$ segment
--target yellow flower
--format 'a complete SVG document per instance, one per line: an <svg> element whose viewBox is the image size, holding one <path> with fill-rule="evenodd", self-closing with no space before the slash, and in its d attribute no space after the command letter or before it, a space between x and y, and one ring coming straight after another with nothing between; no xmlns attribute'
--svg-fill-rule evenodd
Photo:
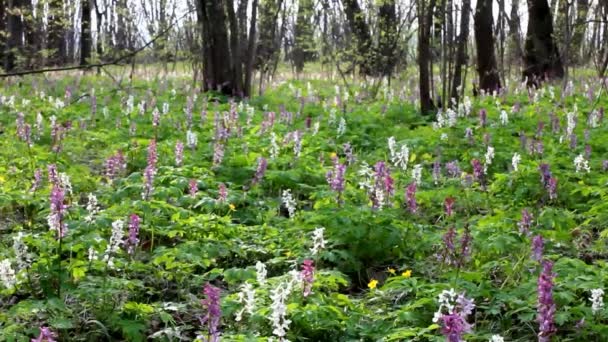
<svg viewBox="0 0 608 342"><path fill-rule="evenodd" d="M368 288L373 289L375 289L378 283L379 282L375 279L372 279L368 284Z"/></svg>
<svg viewBox="0 0 608 342"><path fill-rule="evenodd" d="M396 271L395 269L389 267L387 270L391 275L395 275Z"/></svg>
<svg viewBox="0 0 608 342"><path fill-rule="evenodd" d="M229 203L229 209L232 211L236 211L236 209L235 205L231 203L230 205Z"/></svg>
<svg viewBox="0 0 608 342"><path fill-rule="evenodd" d="M331 160L332 159L337 157L337 154L334 152L333 151L330 155Z"/></svg>
<svg viewBox="0 0 608 342"><path fill-rule="evenodd" d="M402 273L402 276L406 278L410 278L412 273L412 270L408 270L410 269L406 270L406 271Z"/></svg>

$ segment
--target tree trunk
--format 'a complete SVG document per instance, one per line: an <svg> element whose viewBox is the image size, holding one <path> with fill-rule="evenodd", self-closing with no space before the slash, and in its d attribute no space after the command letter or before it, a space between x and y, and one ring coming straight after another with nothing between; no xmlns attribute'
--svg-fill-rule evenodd
<svg viewBox="0 0 608 342"><path fill-rule="evenodd" d="M17 52L22 51L24 39L24 24L22 20L23 0L8 0L8 5L7 28L8 33L7 46L7 50L5 55L4 68L7 71L13 71L17 65Z"/></svg>
<svg viewBox="0 0 608 342"><path fill-rule="evenodd" d="M553 35L553 28L551 11L546 0L527 0L529 16L525 45L524 66L524 71L523 75L528 81L528 86L538 86L543 80L555 78L561 78L565 75L562 63Z"/></svg>
<svg viewBox="0 0 608 342"><path fill-rule="evenodd" d="M577 0L577 14L575 24L574 32L572 40L572 47L570 57L573 63L580 64L584 64L585 62L583 55L583 43L587 25L589 24L585 23L587 17L589 5L589 0Z"/></svg>
<svg viewBox="0 0 608 342"><path fill-rule="evenodd" d="M451 92L451 97L459 101L459 87L464 90L464 84L462 84L462 71L463 67L466 68L468 58L466 54L468 37L469 37L469 22L471 7L471 0L463 0L462 4L460 34L458 38L458 45Z"/></svg>
<svg viewBox="0 0 608 342"><path fill-rule="evenodd" d="M492 0L478 0L474 17L474 32L477 51L477 69L479 77L479 88L489 93L499 90L501 87L494 47L493 23L492 8Z"/></svg>
<svg viewBox="0 0 608 342"><path fill-rule="evenodd" d="M381 0L378 11L378 50L375 54L374 63L375 75L390 77L396 64L397 38L397 24L395 0Z"/></svg>
<svg viewBox="0 0 608 342"><path fill-rule="evenodd" d="M230 32L230 45L231 59L230 61L233 74L232 81L234 94L240 97L244 97L243 90L243 79L241 55L239 40L239 31L237 19L232 0L227 0L226 2Z"/></svg>
<svg viewBox="0 0 608 342"><path fill-rule="evenodd" d="M369 28L365 20L364 14L359 5L358 0L343 0L344 9L350 29L353 33L356 39L357 45L357 63L359 67L359 72L364 75L372 75L372 68L370 64L372 49L372 42Z"/></svg>
<svg viewBox="0 0 608 342"><path fill-rule="evenodd" d="M509 25L510 36L512 47L512 58L516 61L520 61L523 56L522 43L521 41L520 30L521 23L519 15L519 0L512 0L511 5L511 12L510 16Z"/></svg>
<svg viewBox="0 0 608 342"><path fill-rule="evenodd" d="M90 0L81 0L81 25L80 48L80 65L86 65L88 60L91 56L92 41L91 34L91 13Z"/></svg>
<svg viewBox="0 0 608 342"><path fill-rule="evenodd" d="M312 0L299 0L297 18L294 35L295 43L292 52L292 59L295 69L298 74L302 72L304 68L304 64L312 59L314 54L314 29L311 20L314 10L314 4Z"/></svg>
<svg viewBox="0 0 608 342"><path fill-rule="evenodd" d="M251 90L253 71L254 66L256 51L256 30L257 16L258 0L253 0L252 5L252 11L250 23L249 38L247 50L244 89L245 96L250 96L252 93L252 88Z"/></svg>
<svg viewBox="0 0 608 342"><path fill-rule="evenodd" d="M433 10L437 0L430 0L428 7L425 8L424 4L425 0L418 0L417 3L418 19L419 23L418 36L418 51L420 106L421 112L424 115L430 114L436 110L436 108L432 100L430 92L430 72L429 67L431 59L430 34L433 14Z"/></svg>
<svg viewBox="0 0 608 342"><path fill-rule="evenodd" d="M48 32L48 49L52 50L49 60L50 64L59 65L64 64L66 60L66 50L65 33L63 15L62 0L50 0L49 5Z"/></svg>

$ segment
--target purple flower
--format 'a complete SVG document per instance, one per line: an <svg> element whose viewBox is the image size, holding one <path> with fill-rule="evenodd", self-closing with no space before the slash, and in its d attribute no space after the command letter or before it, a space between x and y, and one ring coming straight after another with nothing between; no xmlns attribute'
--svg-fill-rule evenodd
<svg viewBox="0 0 608 342"><path fill-rule="evenodd" d="M520 141L520 145L521 149L526 150L527 150L527 137L523 131L519 133Z"/></svg>
<svg viewBox="0 0 608 342"><path fill-rule="evenodd" d="M542 135L543 129L544 131L545 123L543 121L539 121L537 127L537 129L536 136L540 138Z"/></svg>
<svg viewBox="0 0 608 342"><path fill-rule="evenodd" d="M544 243L543 239L541 235L536 235L532 240L532 259L536 261L541 261L543 256L543 247Z"/></svg>
<svg viewBox="0 0 608 342"><path fill-rule="evenodd" d="M312 293L312 288L314 281L314 271L315 269L314 264L314 260L307 259L303 261L301 274L303 283L303 296L306 297Z"/></svg>
<svg viewBox="0 0 608 342"><path fill-rule="evenodd" d="M551 336L555 334L557 330L554 322L554 318L556 310L556 306L554 302L552 293L553 291L553 280L556 275L552 272L553 262L545 260L542 264L542 270L538 280L537 292L538 294L537 320L539 324L539 335L538 333L539 342L550 342Z"/></svg>
<svg viewBox="0 0 608 342"><path fill-rule="evenodd" d="M473 168L473 174L476 180L477 180L481 182L483 175L483 167L479 160L477 159L473 159L471 162L471 164Z"/></svg>
<svg viewBox="0 0 608 342"><path fill-rule="evenodd" d="M345 185L345 176L346 164L340 164L339 160L336 156L332 158L333 164L333 170L331 170L326 173L326 179L329 185L332 190L338 192L338 197L343 192Z"/></svg>
<svg viewBox="0 0 608 342"><path fill-rule="evenodd" d="M545 163L544 163L540 165L539 166L539 170L541 174L541 184L546 187L547 187L549 180L552 176L549 165Z"/></svg>
<svg viewBox="0 0 608 342"><path fill-rule="evenodd" d="M586 159L590 159L592 150L591 146L588 144L586 144L585 149L585 157Z"/></svg>
<svg viewBox="0 0 608 342"><path fill-rule="evenodd" d="M550 115L552 133L556 134L557 133L560 131L560 122L559 117L552 112Z"/></svg>
<svg viewBox="0 0 608 342"><path fill-rule="evenodd" d="M224 155L224 145L219 141L218 141L214 144L213 163L213 167L215 167L219 166L222 162Z"/></svg>
<svg viewBox="0 0 608 342"><path fill-rule="evenodd" d="M148 155L147 166L144 172L144 179L145 181L144 186L144 190L141 197L145 200L148 200L152 194L153 190L153 183L156 172L157 155L156 140L152 140L148 148Z"/></svg>
<svg viewBox="0 0 608 342"><path fill-rule="evenodd" d="M468 127L465 130L465 137L471 145L474 144L474 136L472 128Z"/></svg>
<svg viewBox="0 0 608 342"><path fill-rule="evenodd" d="M177 141L175 145L175 163L178 167L182 165L183 159L184 145L181 141Z"/></svg>
<svg viewBox="0 0 608 342"><path fill-rule="evenodd" d="M226 202L228 193L227 190L226 186L224 183L220 183L218 187L218 201L221 202Z"/></svg>
<svg viewBox="0 0 608 342"><path fill-rule="evenodd" d="M198 184L196 179L190 179L189 184L189 192L190 196L195 197L198 191Z"/></svg>
<svg viewBox="0 0 608 342"><path fill-rule="evenodd" d="M461 249L460 252L461 252L459 262L459 266L463 266L465 263L469 261L471 254L471 247L472 237L470 231L471 230L467 227L469 226L465 227L464 233L461 239L460 244Z"/></svg>
<svg viewBox="0 0 608 342"><path fill-rule="evenodd" d="M350 165L354 164L356 160L354 155L353 152L351 144L347 142L348 143L343 144L343 150L344 154L346 157L347 164Z"/></svg>
<svg viewBox="0 0 608 342"><path fill-rule="evenodd" d="M67 225L63 222L63 218L67 207L64 203L65 195L64 191L60 185L61 184L53 184L50 196L50 211L49 215L47 219L50 229L56 231L59 239L65 236L67 232Z"/></svg>
<svg viewBox="0 0 608 342"><path fill-rule="evenodd" d="M455 199L451 197L447 197L444 201L445 212L447 216L452 216L453 212L453 206L455 202Z"/></svg>
<svg viewBox="0 0 608 342"><path fill-rule="evenodd" d="M267 169L267 160L263 157L259 157L258 160L258 164L253 178L251 182L252 186L253 186L260 182L263 178Z"/></svg>
<svg viewBox="0 0 608 342"><path fill-rule="evenodd" d="M436 185L439 181L441 176L441 171L442 171L441 167L441 163L439 159L438 159L434 161L433 166L432 176L435 183Z"/></svg>
<svg viewBox="0 0 608 342"><path fill-rule="evenodd" d="M207 283L204 287L203 292L206 297L201 301L202 307L206 310L206 314L200 320L202 325L207 325L208 337L206 341L209 342L219 342L219 338L220 334L219 329L219 325L222 314L220 304L220 289Z"/></svg>
<svg viewBox="0 0 608 342"><path fill-rule="evenodd" d="M117 175L126 170L126 161L124 156L121 151L117 151L114 155L110 156L105 162L104 169L105 167L105 176L111 180L113 180Z"/></svg>
<svg viewBox="0 0 608 342"><path fill-rule="evenodd" d="M547 189L548 189L550 199L553 200L557 199L557 185L558 181L557 178L553 177L550 177L548 181Z"/></svg>
<svg viewBox="0 0 608 342"><path fill-rule="evenodd" d="M31 342L56 342L55 337L56 339L57 335L47 327L41 327L39 328L40 332L38 337L34 339L31 339Z"/></svg>
<svg viewBox="0 0 608 342"><path fill-rule="evenodd" d="M522 211L522 217L519 223L518 224L520 234L528 235L532 224L532 220L533 216L532 215L528 210L524 208Z"/></svg>
<svg viewBox="0 0 608 342"><path fill-rule="evenodd" d="M571 149L575 149L577 145L577 138L576 134L571 134L570 137L570 147Z"/></svg>
<svg viewBox="0 0 608 342"><path fill-rule="evenodd" d="M441 325L442 327L441 331L444 336L446 336L446 342L463 342L462 335L465 333L471 331L471 327L462 316L459 313L443 314L441 320Z"/></svg>
<svg viewBox="0 0 608 342"><path fill-rule="evenodd" d="M374 185L370 193L370 198L372 202L372 206L376 209L381 207L385 204L389 202L390 196L392 196L394 192L394 187L393 180L388 169L383 161L380 161L375 164L374 168L375 172L375 180Z"/></svg>
<svg viewBox="0 0 608 342"><path fill-rule="evenodd" d="M416 213L417 211L417 207L416 196L415 198L417 188L415 182L411 182L406 188L406 199L407 205L411 213Z"/></svg>
<svg viewBox="0 0 608 342"><path fill-rule="evenodd" d="M48 173L48 177L49 183L51 183L53 185L59 184L59 180L58 175L57 168L55 164L48 164L47 167Z"/></svg>
<svg viewBox="0 0 608 342"><path fill-rule="evenodd" d="M30 187L30 192L34 192L40 187L42 180L42 172L39 168L35 170L34 177L34 181L31 188Z"/></svg>
<svg viewBox="0 0 608 342"><path fill-rule="evenodd" d="M461 173L461 171L459 167L458 162L459 161L456 160L446 163L446 168L447 174L449 177L456 178L460 177Z"/></svg>
<svg viewBox="0 0 608 342"><path fill-rule="evenodd" d="M486 126L487 120L487 112L485 109L481 109L479 112L479 118L480 124L482 127Z"/></svg>
<svg viewBox="0 0 608 342"><path fill-rule="evenodd" d="M305 120L307 130L311 128L311 122L312 120L310 116L307 116L306 118L306 122Z"/></svg>
<svg viewBox="0 0 608 342"><path fill-rule="evenodd" d="M456 232L454 227L449 227L445 234L444 234L442 238L443 242L443 247L442 251L438 255L438 259L442 262L447 265L451 265L456 262L455 251L455 246Z"/></svg>
<svg viewBox="0 0 608 342"><path fill-rule="evenodd" d="M129 236L127 241L128 251L129 254L133 254L136 248L139 243L139 238L138 238L140 226L140 220L139 216L135 214L131 214L129 220Z"/></svg>

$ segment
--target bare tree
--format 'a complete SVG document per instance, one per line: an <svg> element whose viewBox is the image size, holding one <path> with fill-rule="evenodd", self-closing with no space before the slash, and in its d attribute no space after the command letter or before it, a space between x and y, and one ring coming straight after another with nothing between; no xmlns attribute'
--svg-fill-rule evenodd
<svg viewBox="0 0 608 342"><path fill-rule="evenodd" d="M487 92L492 92L500 89L501 85L498 71L494 46L495 42L493 32L492 0L478 0L474 17L474 26L475 38L477 49L477 69L479 77L479 88Z"/></svg>

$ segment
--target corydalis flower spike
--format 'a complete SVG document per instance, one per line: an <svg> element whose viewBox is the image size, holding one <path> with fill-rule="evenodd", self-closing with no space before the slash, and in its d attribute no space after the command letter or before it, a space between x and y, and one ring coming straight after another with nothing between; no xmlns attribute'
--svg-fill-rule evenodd
<svg viewBox="0 0 608 342"><path fill-rule="evenodd" d="M538 338L539 342L549 342L552 335L554 335L557 330L555 325L554 318L556 310L556 306L553 299L553 280L556 275L552 272L553 264L551 261L543 261L542 266L542 270L538 280L538 289L537 287L538 295L537 320L539 324L539 331Z"/></svg>
<svg viewBox="0 0 608 342"><path fill-rule="evenodd" d="M207 313L200 320L202 325L207 325L208 337L207 342L218 342L220 334L219 325L222 314L220 304L220 289L207 283L204 287L203 291L205 298L200 302Z"/></svg>

